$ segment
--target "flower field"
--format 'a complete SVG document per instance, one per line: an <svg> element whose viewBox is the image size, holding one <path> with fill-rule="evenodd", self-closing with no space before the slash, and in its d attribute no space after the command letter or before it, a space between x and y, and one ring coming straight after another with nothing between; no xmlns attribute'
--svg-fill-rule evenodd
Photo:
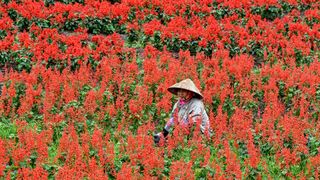
<svg viewBox="0 0 320 180"><path fill-rule="evenodd" d="M0 175L1 179L319 179L320 165L320 6L319 0L259 0L255 1L237 0L127 0L100 1L82 0L0 0L0 15ZM197 125L187 129L176 127L170 133L166 142L154 145L153 134L162 130L177 99L166 88L185 78L191 78L203 94L205 107L210 118L210 124L214 134L210 137L201 133Z"/></svg>

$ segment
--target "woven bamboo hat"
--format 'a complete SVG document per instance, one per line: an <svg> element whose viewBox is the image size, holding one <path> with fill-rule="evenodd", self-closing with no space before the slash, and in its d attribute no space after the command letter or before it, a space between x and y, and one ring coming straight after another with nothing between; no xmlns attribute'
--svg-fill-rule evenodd
<svg viewBox="0 0 320 180"><path fill-rule="evenodd" d="M199 90L196 86L191 79L187 79L183 80L173 85L168 88L168 91L176 95L177 95L177 91L180 89L182 89L190 91L194 93L197 98L202 99L203 97Z"/></svg>

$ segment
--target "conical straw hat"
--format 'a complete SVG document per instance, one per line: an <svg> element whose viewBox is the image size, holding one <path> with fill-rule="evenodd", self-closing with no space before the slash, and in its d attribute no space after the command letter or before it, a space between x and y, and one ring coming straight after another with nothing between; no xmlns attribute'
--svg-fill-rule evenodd
<svg viewBox="0 0 320 180"><path fill-rule="evenodd" d="M196 86L191 79L186 79L184 80L183 80L173 85L168 88L168 91L176 95L177 95L177 93L178 89L182 89L190 91L195 93L195 94L198 98L202 99L203 97L199 90Z"/></svg>

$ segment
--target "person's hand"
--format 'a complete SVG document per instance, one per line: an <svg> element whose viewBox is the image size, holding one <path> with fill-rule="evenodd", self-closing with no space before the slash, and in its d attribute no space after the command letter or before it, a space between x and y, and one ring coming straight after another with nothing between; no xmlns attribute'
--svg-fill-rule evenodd
<svg viewBox="0 0 320 180"><path fill-rule="evenodd" d="M161 132L153 135L155 145L156 143L157 145L160 141L162 135Z"/></svg>
<svg viewBox="0 0 320 180"><path fill-rule="evenodd" d="M154 140L155 144L158 144L160 142L161 138L164 138L164 140L167 140L167 137L169 133L164 127L163 131L153 135Z"/></svg>

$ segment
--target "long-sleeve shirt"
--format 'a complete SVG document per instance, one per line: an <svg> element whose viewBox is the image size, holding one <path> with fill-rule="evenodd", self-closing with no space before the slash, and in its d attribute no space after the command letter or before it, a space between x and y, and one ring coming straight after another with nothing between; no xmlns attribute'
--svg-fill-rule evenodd
<svg viewBox="0 0 320 180"><path fill-rule="evenodd" d="M184 125L188 125L190 123L196 123L197 119L201 119L200 129L203 134L206 130L210 131L210 125L209 118L205 110L204 105L202 100L197 98L193 98L184 104L180 104L178 100L175 104L171 113L171 117L170 118L167 122L164 128L168 131L169 131L172 126L178 122L176 121L180 122L178 124ZM174 114L175 116L176 111L178 111L178 119L176 120ZM191 118L191 121L188 119Z"/></svg>

